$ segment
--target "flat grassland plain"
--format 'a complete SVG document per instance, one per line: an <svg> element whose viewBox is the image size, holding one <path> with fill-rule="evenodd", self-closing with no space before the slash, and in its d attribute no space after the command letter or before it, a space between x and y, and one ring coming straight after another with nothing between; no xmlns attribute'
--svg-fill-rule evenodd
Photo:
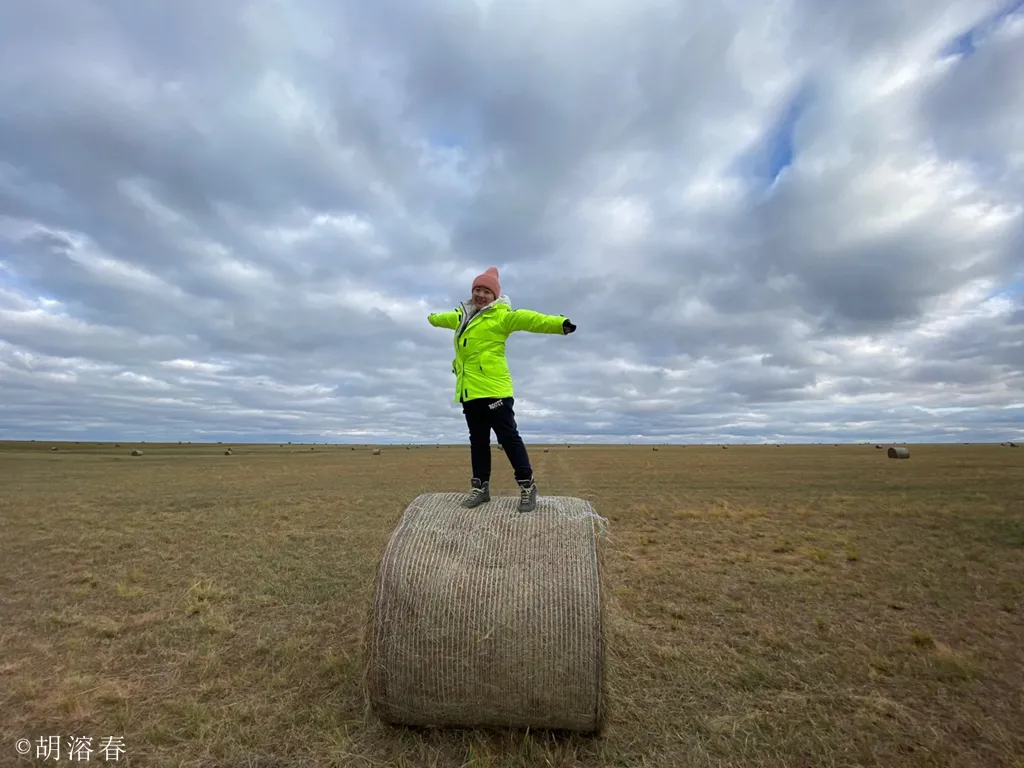
<svg viewBox="0 0 1024 768"><path fill-rule="evenodd" d="M872 445L623 447L530 446L541 494L585 497L609 523L606 557L609 704L605 731L597 738L540 733L417 730L382 726L367 710L362 689L362 641L378 556L408 503L421 492L461 490L468 486L468 446L384 446L377 457L366 446L288 445L204 445L61 443L0 443L0 765L17 765L16 741L31 739L33 764L54 764L35 756L38 739L61 735L61 763L69 766L66 739L92 737L92 763L114 764L96 751L106 736L124 736L119 764L142 766L787 766L1024 766L1024 451L996 445L910 445L910 460L890 460ZM513 486L506 458L495 451L493 494L512 494Z"/></svg>

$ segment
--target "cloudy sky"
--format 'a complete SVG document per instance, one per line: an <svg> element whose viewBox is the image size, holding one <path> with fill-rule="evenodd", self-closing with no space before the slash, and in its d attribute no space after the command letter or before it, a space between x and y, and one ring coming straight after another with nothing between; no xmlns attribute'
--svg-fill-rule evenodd
<svg viewBox="0 0 1024 768"><path fill-rule="evenodd" d="M467 298L473 276L495 264L512 305L570 317L580 329L569 337L517 333L508 344L520 427L527 440L615 442L828 440L1000 441L1024 435L1024 4L975 0L771 0L608 0L555 4L534 0L240 0L228 3L33 0L0 5L0 438L193 440L466 441L466 427L453 395L451 332L431 327L425 317Z"/></svg>

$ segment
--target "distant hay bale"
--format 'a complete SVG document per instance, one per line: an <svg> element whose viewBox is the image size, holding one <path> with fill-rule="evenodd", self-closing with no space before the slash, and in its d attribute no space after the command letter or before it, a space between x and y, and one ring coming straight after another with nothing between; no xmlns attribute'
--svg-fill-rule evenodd
<svg viewBox="0 0 1024 768"><path fill-rule="evenodd" d="M229 449L224 451L224 455L228 456L233 455L231 449Z"/></svg>
<svg viewBox="0 0 1024 768"><path fill-rule="evenodd" d="M132 456L136 456L136 457L144 455L142 451L138 449L133 449L131 453Z"/></svg>
<svg viewBox="0 0 1024 768"><path fill-rule="evenodd" d="M655 452L657 452L659 450L657 446L655 446L651 449Z"/></svg>
<svg viewBox="0 0 1024 768"><path fill-rule="evenodd" d="M723 445L720 447L724 450L727 450L728 448L728 446Z"/></svg>
<svg viewBox="0 0 1024 768"><path fill-rule="evenodd" d="M519 514L513 497L494 497L486 514L460 507L463 493L422 494L408 506L381 556L374 585L371 614L366 636L366 691L371 707L384 722L411 726L557 729L588 733L600 732L604 711L604 596L599 532L605 523L584 499L540 496L534 513Z"/></svg>
<svg viewBox="0 0 1024 768"><path fill-rule="evenodd" d="M59 450L57 446L53 446L50 450L53 452L57 452Z"/></svg>
<svg viewBox="0 0 1024 768"><path fill-rule="evenodd" d="M377 448L372 450L372 455L379 455L382 453L381 452L379 448Z"/></svg>
<svg viewBox="0 0 1024 768"><path fill-rule="evenodd" d="M889 447L887 454L889 459L910 459L910 454L909 449L905 447Z"/></svg>
<svg viewBox="0 0 1024 768"><path fill-rule="evenodd" d="M548 448L544 448L543 451L543 453L548 453L549 451L549 449Z"/></svg>
<svg viewBox="0 0 1024 768"><path fill-rule="evenodd" d="M1009 442L1009 447L1013 448L1017 448L1019 444L1011 442L1010 444Z"/></svg>
<svg viewBox="0 0 1024 768"><path fill-rule="evenodd" d="M875 445L875 449L881 449L884 447L882 446L883 445L877 444Z"/></svg>

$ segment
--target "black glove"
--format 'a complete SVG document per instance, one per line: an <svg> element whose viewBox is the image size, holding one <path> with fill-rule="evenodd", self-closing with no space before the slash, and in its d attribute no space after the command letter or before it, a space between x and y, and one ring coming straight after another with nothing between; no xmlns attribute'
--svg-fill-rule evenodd
<svg viewBox="0 0 1024 768"><path fill-rule="evenodd" d="M562 326L564 334L569 334L575 331L577 326L573 324L569 319L565 319Z"/></svg>

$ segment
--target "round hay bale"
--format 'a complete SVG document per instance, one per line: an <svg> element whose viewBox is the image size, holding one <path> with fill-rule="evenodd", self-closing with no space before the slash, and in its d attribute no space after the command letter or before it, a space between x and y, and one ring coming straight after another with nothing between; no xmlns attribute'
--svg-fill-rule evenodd
<svg viewBox="0 0 1024 768"><path fill-rule="evenodd" d="M224 451L224 455L229 456L233 455L231 450L229 448L228 450Z"/></svg>
<svg viewBox="0 0 1024 768"><path fill-rule="evenodd" d="M53 452L57 452L59 450L57 446L53 446L50 450Z"/></svg>
<svg viewBox="0 0 1024 768"><path fill-rule="evenodd" d="M380 455L381 453L380 449L378 447L377 449L373 449L372 454L373 455Z"/></svg>
<svg viewBox="0 0 1024 768"><path fill-rule="evenodd" d="M548 448L544 448L543 451L543 453L548 453L549 451L549 449Z"/></svg>
<svg viewBox="0 0 1024 768"><path fill-rule="evenodd" d="M875 445L875 449L881 449L884 447L882 446L883 445L877 444Z"/></svg>
<svg viewBox="0 0 1024 768"><path fill-rule="evenodd" d="M1017 448L1019 444L1012 442L1010 444L1009 442L1009 447L1013 448Z"/></svg>
<svg viewBox="0 0 1024 768"><path fill-rule="evenodd" d="M142 456L143 454L142 450L137 449L133 449L131 453L132 456Z"/></svg>
<svg viewBox="0 0 1024 768"><path fill-rule="evenodd" d="M655 452L657 452L659 450L657 446L654 446L652 450Z"/></svg>
<svg viewBox="0 0 1024 768"><path fill-rule="evenodd" d="M419 495L407 508L380 558L366 638L366 691L371 707L384 722L411 726L557 729L592 734L601 730L604 713L604 598L600 536L604 522L583 499L564 497L540 497L534 513L518 514L514 497L493 497L487 515L460 507L465 494L439 493Z"/></svg>
<svg viewBox="0 0 1024 768"><path fill-rule="evenodd" d="M909 449L905 447L889 447L887 454L889 459L910 459L910 454Z"/></svg>

